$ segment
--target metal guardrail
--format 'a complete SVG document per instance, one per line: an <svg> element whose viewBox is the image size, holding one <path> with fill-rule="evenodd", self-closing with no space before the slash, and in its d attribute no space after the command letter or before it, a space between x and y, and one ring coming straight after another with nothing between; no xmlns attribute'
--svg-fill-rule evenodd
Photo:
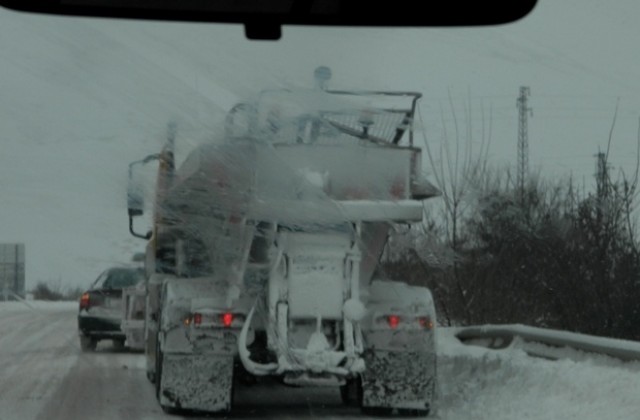
<svg viewBox="0 0 640 420"><path fill-rule="evenodd" d="M564 331L533 327L518 324L494 325L461 327L457 328L455 335L462 343L473 345L478 345L493 349L508 348L517 336L525 343L537 343L556 348L563 348L567 347L589 353L594 353L604 355L626 361L640 361L640 342L602 337ZM528 350L524 348L526 352L533 356L555 358L535 349Z"/></svg>

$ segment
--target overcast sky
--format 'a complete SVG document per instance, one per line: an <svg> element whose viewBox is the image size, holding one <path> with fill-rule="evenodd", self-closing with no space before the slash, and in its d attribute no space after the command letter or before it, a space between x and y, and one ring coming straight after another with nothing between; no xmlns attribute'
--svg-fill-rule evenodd
<svg viewBox="0 0 640 420"><path fill-rule="evenodd" d="M479 141L484 111L485 134L491 121L491 160L496 164L515 165L517 128L516 98L520 86L530 86L533 116L529 121L530 165L553 177L572 174L591 188L597 149L605 149L617 101L620 106L610 156L611 165L633 171L640 110L640 54L638 50L640 3L633 0L619 0L605 4L596 0L540 0L530 16L515 24L486 28L390 29L285 28L280 42L246 41L241 26L120 21L34 16L0 10L0 220L0 242L25 242L27 255L27 288L41 280L87 286L104 267L127 260L133 251L141 251L145 243L128 236L125 197L127 163L159 150L168 121L177 121L179 133L186 143L207 138L233 103L264 88L311 86L313 69L322 64L333 69L333 88L416 90L424 93L420 108L426 140L436 148L452 137L452 131L443 131L442 120L452 121L447 96L452 96L457 119L472 124L474 141ZM465 101L471 101L471 116L465 117Z"/></svg>

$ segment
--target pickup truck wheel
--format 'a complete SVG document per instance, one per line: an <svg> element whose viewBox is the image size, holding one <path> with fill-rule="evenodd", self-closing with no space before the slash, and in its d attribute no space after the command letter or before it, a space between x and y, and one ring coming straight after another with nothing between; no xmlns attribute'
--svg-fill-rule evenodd
<svg viewBox="0 0 640 420"><path fill-rule="evenodd" d="M80 345L81 349L83 352L94 351L96 350L98 340L94 338L89 336L81 335L80 338Z"/></svg>

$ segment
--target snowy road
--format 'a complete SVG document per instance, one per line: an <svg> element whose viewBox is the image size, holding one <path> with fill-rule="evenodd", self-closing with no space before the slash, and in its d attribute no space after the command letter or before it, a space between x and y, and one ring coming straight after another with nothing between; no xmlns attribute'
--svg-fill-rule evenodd
<svg viewBox="0 0 640 420"><path fill-rule="evenodd" d="M162 412L155 400L152 386L145 378L143 355L114 351L109 342L100 343L96 353L81 353L77 339L75 303L49 304L37 302L32 310L20 303L0 303L0 420L115 419L180 419ZM574 351L565 351L565 358L555 361L529 357L516 343L508 349L498 351L463 345L453 339L446 329L440 329L439 340L440 407L434 419L442 420L475 419L479 420L562 419L597 420L640 419L640 363L624 363L605 357L589 357ZM239 390L234 418L282 419L327 418L340 419L363 418L357 409L342 407L337 390L291 388L265 384Z"/></svg>
<svg viewBox="0 0 640 420"><path fill-rule="evenodd" d="M100 345L99 352L84 355L80 350L77 336L76 303L57 305L37 305L35 310L13 303L0 303L3 308L0 312L0 420L27 419L74 419L78 418L107 419L130 418L159 418L163 413L155 404L152 391L141 369L140 355L111 352L110 344Z"/></svg>
<svg viewBox="0 0 640 420"><path fill-rule="evenodd" d="M175 419L181 417L164 414L155 400L153 386L146 380L143 355L135 353L116 352L108 341L100 343L95 353L81 353L77 336L76 303L50 304L34 302L35 310L14 302L0 303L0 420L43 420L106 419ZM329 417L340 418L361 417L357 409L342 407L338 391L329 389L316 390L275 387L271 384L239 390L237 397L238 407L234 414L234 418L306 418Z"/></svg>

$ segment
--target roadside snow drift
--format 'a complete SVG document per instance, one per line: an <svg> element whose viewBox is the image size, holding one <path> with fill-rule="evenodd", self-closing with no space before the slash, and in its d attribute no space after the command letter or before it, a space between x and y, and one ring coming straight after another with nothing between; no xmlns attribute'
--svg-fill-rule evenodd
<svg viewBox="0 0 640 420"><path fill-rule="evenodd" d="M438 418L449 420L464 419L510 420L517 419L578 419L582 420L621 419L640 419L640 362L624 362L604 356L582 354L581 361L572 360L581 352L564 349L564 358L554 361L530 356L515 342L508 348L501 350L492 350L480 347L462 345L453 334L454 329L440 328L438 338L438 347L440 390Z"/></svg>

